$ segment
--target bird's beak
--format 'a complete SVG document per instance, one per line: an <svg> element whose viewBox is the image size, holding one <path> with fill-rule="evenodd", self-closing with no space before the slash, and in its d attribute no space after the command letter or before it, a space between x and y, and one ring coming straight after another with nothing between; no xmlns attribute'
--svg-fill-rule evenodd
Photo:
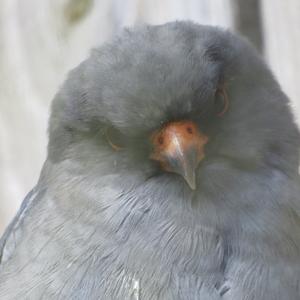
<svg viewBox="0 0 300 300"><path fill-rule="evenodd" d="M172 122L167 124L153 134L151 138L153 146L153 151L151 155L151 159L158 161L165 171L177 173L183 177L190 187L191 189L196 190L196 169L199 163L204 157L204 146L208 141L208 137L199 130L196 124L190 121L181 121L179 122Z"/></svg>

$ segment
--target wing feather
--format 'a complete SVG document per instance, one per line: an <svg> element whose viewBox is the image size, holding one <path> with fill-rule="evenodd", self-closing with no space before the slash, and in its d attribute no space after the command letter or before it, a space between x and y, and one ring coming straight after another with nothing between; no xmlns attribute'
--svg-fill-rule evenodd
<svg viewBox="0 0 300 300"><path fill-rule="evenodd" d="M20 208L18 212L11 222L8 226L0 240L0 265L9 259L12 254L17 246L20 239L22 235L22 225L23 221L27 214L27 213L34 203L43 197L44 193L34 188L27 195L23 201Z"/></svg>

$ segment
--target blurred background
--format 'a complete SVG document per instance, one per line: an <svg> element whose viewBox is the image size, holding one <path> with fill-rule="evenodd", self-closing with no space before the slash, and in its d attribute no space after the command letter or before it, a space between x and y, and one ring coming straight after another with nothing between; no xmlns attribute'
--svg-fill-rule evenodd
<svg viewBox="0 0 300 300"><path fill-rule="evenodd" d="M46 156L47 134L47 124L50 102L69 70L86 58L91 48L100 45L124 27L142 23L158 24L173 20L186 19L201 23L221 26L246 35L266 59L291 101L298 123L300 119L300 83L297 75L300 69L300 0L145 0L0 0L0 234L15 213L24 197L38 180L40 170Z"/></svg>

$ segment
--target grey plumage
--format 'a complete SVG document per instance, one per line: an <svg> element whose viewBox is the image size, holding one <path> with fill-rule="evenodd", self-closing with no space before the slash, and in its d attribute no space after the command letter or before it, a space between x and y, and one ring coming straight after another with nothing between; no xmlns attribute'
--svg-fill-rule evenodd
<svg viewBox="0 0 300 300"><path fill-rule="evenodd" d="M300 202L298 164L300 140L289 106L289 102L263 61L245 40L221 29L184 22L176 22L158 26L145 26L124 32L101 48L93 50L89 58L72 71L53 101L49 130L48 157L43 168L39 182L2 238L0 245L0 299L112 299L257 300L300 300ZM192 119L211 137L206 147L206 157L197 170L197 191L192 191L178 175L161 171L149 158L148 135L164 123L180 119ZM230 102L230 110L220 118L215 115L216 91L220 84L225 84ZM122 144L122 150L116 151L109 145L106 135L108 127Z"/></svg>

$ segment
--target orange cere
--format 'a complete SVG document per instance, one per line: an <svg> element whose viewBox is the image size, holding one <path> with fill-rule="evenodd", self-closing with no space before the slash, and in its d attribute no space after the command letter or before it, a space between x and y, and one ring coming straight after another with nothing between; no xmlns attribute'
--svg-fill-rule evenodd
<svg viewBox="0 0 300 300"><path fill-rule="evenodd" d="M197 127L195 123L191 121L175 121L167 124L153 134L151 138L154 147L154 151L151 156L152 159L159 161L163 159L163 155L167 153L174 154L179 141L180 142L184 151L186 151L189 147L194 146L198 149L198 159L200 160L204 158L204 146L208 141L208 137L201 132Z"/></svg>

